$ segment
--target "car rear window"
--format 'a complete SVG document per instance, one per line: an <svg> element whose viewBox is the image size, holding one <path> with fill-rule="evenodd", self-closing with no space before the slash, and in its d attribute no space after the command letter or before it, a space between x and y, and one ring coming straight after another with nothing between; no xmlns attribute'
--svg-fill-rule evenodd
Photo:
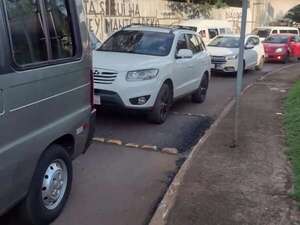
<svg viewBox="0 0 300 225"><path fill-rule="evenodd" d="M123 30L118 32L113 35L106 41L102 45L97 51L106 51L127 53L138 54L150 55L159 56L165 56L169 54L173 43L174 38L174 34L170 33L158 32L151 31L129 30Z"/></svg>
<svg viewBox="0 0 300 225"><path fill-rule="evenodd" d="M289 37L287 36L281 36L277 35L279 36L273 35L275 36L269 36L269 37L265 39L264 43L268 43L281 44L288 43L288 41Z"/></svg>

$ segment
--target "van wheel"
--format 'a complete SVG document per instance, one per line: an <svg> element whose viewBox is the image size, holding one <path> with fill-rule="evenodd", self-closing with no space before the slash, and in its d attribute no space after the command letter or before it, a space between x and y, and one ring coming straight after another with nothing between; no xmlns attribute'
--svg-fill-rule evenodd
<svg viewBox="0 0 300 225"><path fill-rule="evenodd" d="M258 71L259 71L263 69L265 60L263 56L261 57L263 58L261 58L259 64L254 68Z"/></svg>
<svg viewBox="0 0 300 225"><path fill-rule="evenodd" d="M72 181L72 163L70 157L64 148L58 145L52 145L45 151L40 160L34 173L29 191L27 196L21 205L21 217L28 223L34 225L45 225L50 223L58 217L64 207L70 193Z"/></svg>
<svg viewBox="0 0 300 225"><path fill-rule="evenodd" d="M199 87L196 92L192 94L192 101L196 103L203 103L205 101L206 97L209 84L209 80L207 75L205 74L202 79Z"/></svg>
<svg viewBox="0 0 300 225"><path fill-rule="evenodd" d="M172 104L173 98L172 91L168 84L164 83L161 88L157 97L154 107L148 115L148 120L150 123L161 124L165 122L167 118L168 114Z"/></svg>

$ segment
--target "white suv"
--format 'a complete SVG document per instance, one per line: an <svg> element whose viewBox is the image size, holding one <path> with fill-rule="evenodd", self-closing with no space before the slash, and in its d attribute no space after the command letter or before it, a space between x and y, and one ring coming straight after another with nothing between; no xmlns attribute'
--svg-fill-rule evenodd
<svg viewBox="0 0 300 225"><path fill-rule="evenodd" d="M102 46L93 53L93 67L95 91L95 103L105 105L116 105L132 109L147 110L150 122L161 124L166 120L170 108L174 99L188 94L192 94L192 100L198 103L202 103L205 99L207 91L210 75L211 62L210 57L199 35L189 27L153 27L141 25L131 25L115 33L102 44Z"/></svg>

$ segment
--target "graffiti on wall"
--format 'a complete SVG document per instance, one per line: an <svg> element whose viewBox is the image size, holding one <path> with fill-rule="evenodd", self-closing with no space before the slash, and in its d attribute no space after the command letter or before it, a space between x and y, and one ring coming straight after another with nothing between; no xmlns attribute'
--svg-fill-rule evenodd
<svg viewBox="0 0 300 225"><path fill-rule="evenodd" d="M89 30L95 33L99 37L103 39L108 35L113 32L118 30L127 25L135 23L151 25L159 25L159 20L156 15L152 16L147 15L143 15L141 11L140 4L136 1L131 1L125 0L121 1L113 0L84 0L85 7L87 15L87 19Z"/></svg>

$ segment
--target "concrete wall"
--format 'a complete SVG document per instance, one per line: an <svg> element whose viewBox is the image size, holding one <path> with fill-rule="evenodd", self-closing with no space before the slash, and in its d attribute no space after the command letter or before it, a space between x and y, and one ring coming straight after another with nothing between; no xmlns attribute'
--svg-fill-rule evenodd
<svg viewBox="0 0 300 225"><path fill-rule="evenodd" d="M86 12L87 12L87 18L89 29L93 32L103 41L110 34L131 23L140 23L152 25L166 25L177 24L186 19L201 18L221 19L232 22L235 31L239 31L240 24L241 8L231 8L208 10L204 9L198 6L200 5L165 1L167 0L84 0Z"/></svg>
<svg viewBox="0 0 300 225"><path fill-rule="evenodd" d="M252 16L254 19L252 22L252 26L253 28L258 26L269 25L269 23L283 18L287 13L289 10L300 4L300 0L251 0L250 3L250 8Z"/></svg>

